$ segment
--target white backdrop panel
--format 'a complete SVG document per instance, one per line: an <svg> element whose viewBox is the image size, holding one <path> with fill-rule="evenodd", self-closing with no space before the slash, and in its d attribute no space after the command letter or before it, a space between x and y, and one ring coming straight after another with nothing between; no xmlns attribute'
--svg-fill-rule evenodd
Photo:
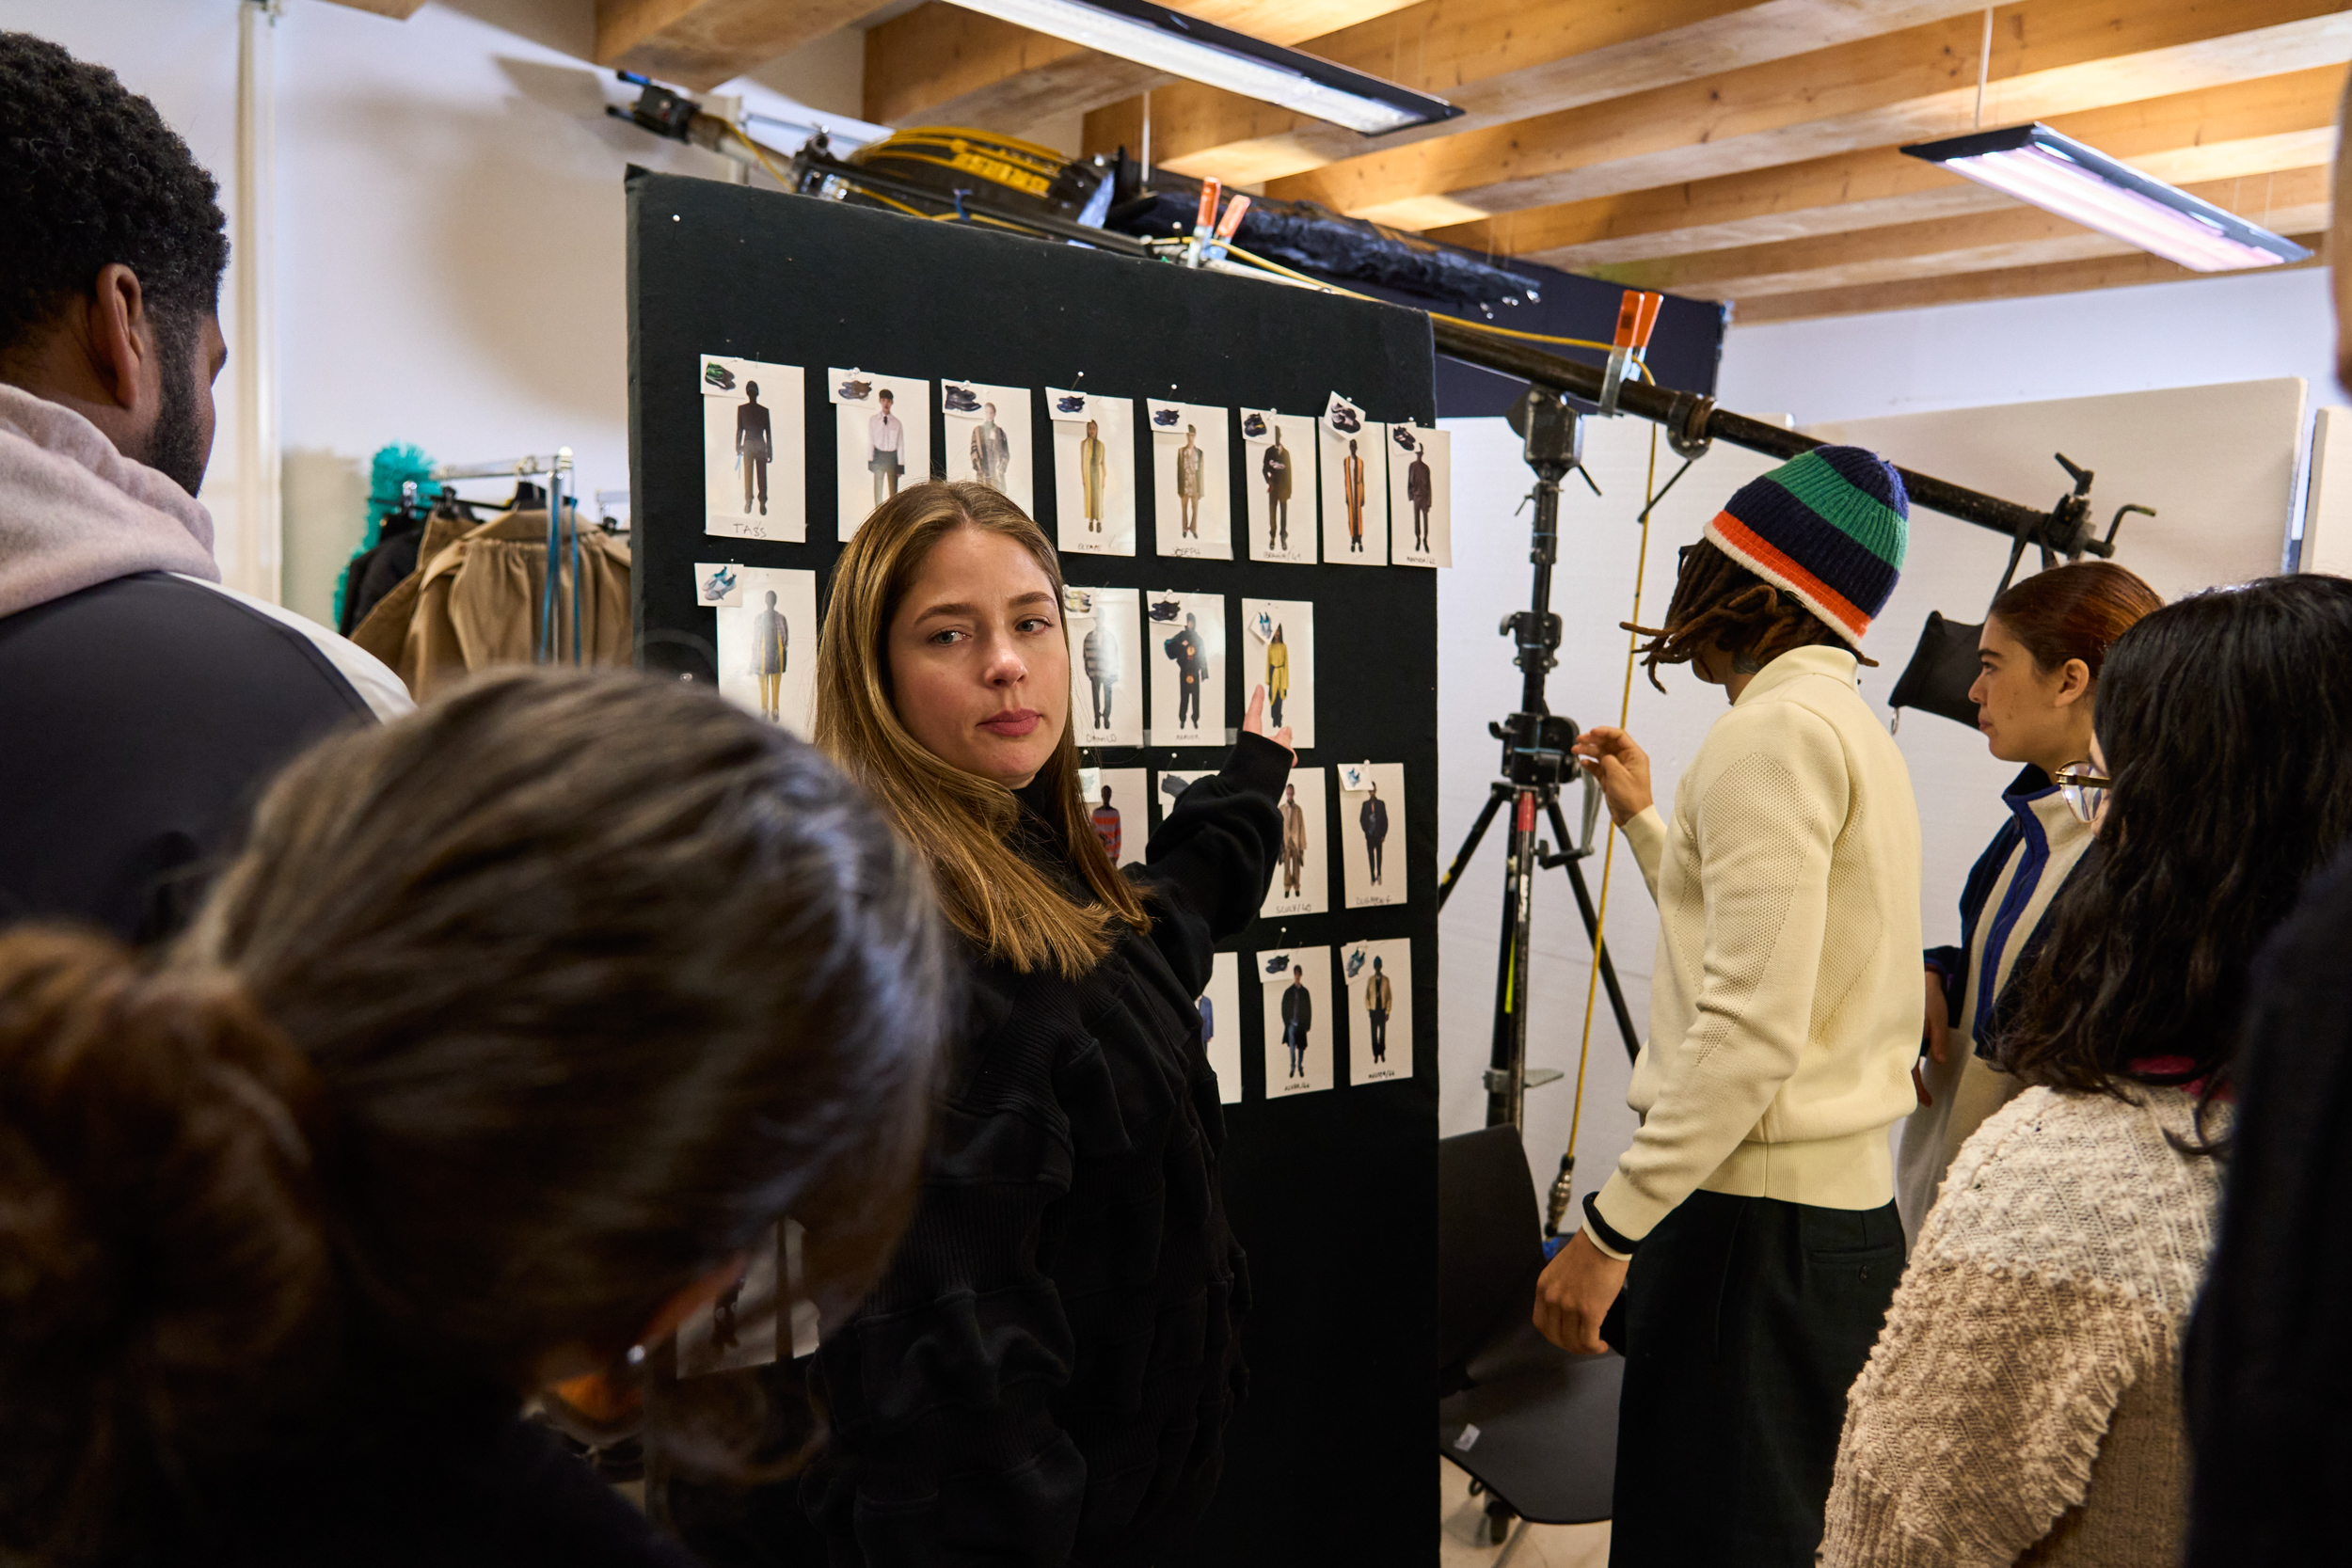
<svg viewBox="0 0 2352 1568"><path fill-rule="evenodd" d="M2127 519L2119 557L2168 596L2277 571L2293 499L2306 383L2288 379L1884 418L1813 427L1808 434L1872 447L1905 466L2026 503L2050 501L2065 487L2054 450L2098 472L2093 499L2101 522L2127 499L2157 507L2160 517ZM1485 726L1516 707L1519 677L1496 621L1528 600L1528 516L1514 512L1530 486L1518 442L1499 418L1443 421L1454 434L1455 567L1439 575L1440 858L1447 861L1486 798L1500 752ZM1573 481L1565 493L1553 604L1564 619L1564 641L1550 684L1551 706L1585 726L1616 721L1640 532L1636 525L1650 451L1650 427L1628 419L1587 421L1586 463L1605 494L1597 499ZM1898 733L1917 789L1925 848L1923 911L1930 942L1957 941L1957 900L1966 873L2003 815L1998 794L2015 769L1988 756L1979 738L1950 721L1914 712ZM1440 1122L1449 1135L1481 1126L1501 917L1502 839L1491 832L1440 918ZM1531 1066L1563 1068L1568 1078L1528 1096L1525 1140L1539 1184L1547 1187L1566 1145L1589 975L1589 952L1564 872L1538 880L1531 996ZM1994 533L1920 510L1902 582L1867 641L1862 691L1881 711L1930 610L1978 620L2006 562L2007 544ZM1654 515L1641 614L1653 626L1670 598L1677 555L1741 483L1776 465L1767 457L1719 445L1686 476ZM1664 803L1723 704L1722 694L1677 668L1665 672L1663 697L1635 673L1629 728L1653 756L1657 797ZM1579 1194L1603 1180L1636 1127L1624 1101L1630 1071L1603 995L1595 1000L1579 1159ZM1636 1027L1645 1032L1657 914L1629 852L1618 844L1611 878L1607 928ZM1678 464L1660 444L1657 480L1662 484ZM1597 897L1602 878L1597 855L1586 872Z"/></svg>

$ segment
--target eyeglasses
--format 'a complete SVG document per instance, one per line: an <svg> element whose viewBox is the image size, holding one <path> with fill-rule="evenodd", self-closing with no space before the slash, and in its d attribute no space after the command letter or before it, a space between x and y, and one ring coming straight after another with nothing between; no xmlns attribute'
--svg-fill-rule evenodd
<svg viewBox="0 0 2352 1568"><path fill-rule="evenodd" d="M2113 787L2113 780L2095 771L2087 760L2067 765L2057 772L2054 779L2068 807L2078 819L2087 824L2095 824Z"/></svg>

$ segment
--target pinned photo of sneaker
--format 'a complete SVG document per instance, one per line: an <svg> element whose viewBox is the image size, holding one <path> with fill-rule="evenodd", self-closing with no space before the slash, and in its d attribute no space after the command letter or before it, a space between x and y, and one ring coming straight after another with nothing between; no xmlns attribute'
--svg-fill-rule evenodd
<svg viewBox="0 0 2352 1568"><path fill-rule="evenodd" d="M723 390L732 390L736 384L736 377L728 368L716 361L707 361L704 373L704 379L707 383Z"/></svg>

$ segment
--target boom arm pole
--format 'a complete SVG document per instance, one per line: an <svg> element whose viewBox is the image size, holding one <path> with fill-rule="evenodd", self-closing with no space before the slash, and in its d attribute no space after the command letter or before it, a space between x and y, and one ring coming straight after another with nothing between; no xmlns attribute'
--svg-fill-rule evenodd
<svg viewBox="0 0 2352 1568"><path fill-rule="evenodd" d="M1716 407L1711 398L1628 380L1618 391L1618 409L1665 426L1677 451L1689 456L1713 439L1788 459L1827 443L1789 430ZM2054 510L2038 510L1899 467L1911 502L2012 538L2043 545L2072 559L2087 550L2106 555L2101 541L2088 537L2088 505L2072 506L2073 496ZM1442 355L1593 403L1600 401L1605 378L1602 369L1432 315L1435 346Z"/></svg>

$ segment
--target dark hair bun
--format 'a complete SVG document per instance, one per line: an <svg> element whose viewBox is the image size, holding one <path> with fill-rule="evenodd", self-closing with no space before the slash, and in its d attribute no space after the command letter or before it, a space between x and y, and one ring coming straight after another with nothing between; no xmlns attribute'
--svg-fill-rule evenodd
<svg viewBox="0 0 2352 1568"><path fill-rule="evenodd" d="M72 1556L103 1525L112 1540L122 1521L104 1519L124 1472L216 1456L221 1433L253 1431L256 1402L296 1398L326 1361L333 1257L320 1224L306 1132L318 1092L304 1061L229 979L149 973L110 939L29 928L0 936L0 1555Z"/></svg>

